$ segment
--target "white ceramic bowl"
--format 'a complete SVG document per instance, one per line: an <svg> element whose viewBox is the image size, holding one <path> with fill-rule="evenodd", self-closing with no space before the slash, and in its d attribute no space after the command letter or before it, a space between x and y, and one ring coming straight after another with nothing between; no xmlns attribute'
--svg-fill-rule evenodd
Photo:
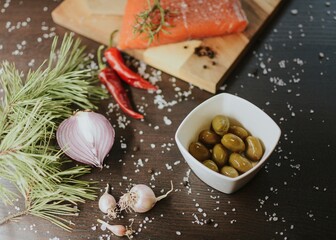
<svg viewBox="0 0 336 240"><path fill-rule="evenodd" d="M200 104L187 115L178 128L175 137L177 145L183 156L195 174L204 182L215 189L228 194L236 191L246 184L250 180L251 180L262 167L274 149L281 135L281 131L278 125L262 110L248 101L236 96L227 93L223 93L214 96ZM257 165L247 172L235 178L228 177L209 169L196 159L188 152L188 148L191 142L196 141L201 130L209 129L213 117L220 114L224 115L239 122L244 127L254 136L259 138L263 143L265 151L262 158Z"/></svg>

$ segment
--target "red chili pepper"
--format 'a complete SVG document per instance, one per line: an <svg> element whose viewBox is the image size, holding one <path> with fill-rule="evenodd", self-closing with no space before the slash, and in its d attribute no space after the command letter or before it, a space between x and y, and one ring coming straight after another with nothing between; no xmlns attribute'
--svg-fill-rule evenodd
<svg viewBox="0 0 336 240"><path fill-rule="evenodd" d="M127 114L132 117L136 119L142 119L145 117L144 116L137 112L133 111L129 100L127 96L126 92L123 87L121 81L115 72L110 68L104 67L106 68L101 69L98 76L100 80L107 88L109 92L110 92L117 102L122 110Z"/></svg>
<svg viewBox="0 0 336 240"><path fill-rule="evenodd" d="M104 55L107 61L112 68L114 70L115 70L122 80L123 80L128 84L135 87L148 90L157 90L157 87L153 85L149 82L144 79L138 74L134 72L125 64L121 54L119 50L115 47L109 47L104 53Z"/></svg>

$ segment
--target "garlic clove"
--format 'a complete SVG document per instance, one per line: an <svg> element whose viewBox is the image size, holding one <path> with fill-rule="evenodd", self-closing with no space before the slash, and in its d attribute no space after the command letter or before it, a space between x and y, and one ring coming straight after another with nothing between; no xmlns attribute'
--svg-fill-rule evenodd
<svg viewBox="0 0 336 240"><path fill-rule="evenodd" d="M133 237L132 236L134 232L131 227L126 227L122 225L111 225L106 222L103 221L99 219L97 219L98 222L102 224L102 226L104 226L109 230L115 235L119 237L125 236L129 238L129 239Z"/></svg>
<svg viewBox="0 0 336 240"><path fill-rule="evenodd" d="M99 208L103 213L108 214L110 211L113 212L117 205L117 203L115 199L112 195L108 193L109 188L109 184L108 183L105 189L105 191L103 194L99 199L98 204Z"/></svg>

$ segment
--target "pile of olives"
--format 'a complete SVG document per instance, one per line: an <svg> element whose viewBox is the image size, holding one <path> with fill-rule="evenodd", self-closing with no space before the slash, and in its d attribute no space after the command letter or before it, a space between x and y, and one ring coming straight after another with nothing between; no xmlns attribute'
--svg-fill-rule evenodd
<svg viewBox="0 0 336 240"><path fill-rule="evenodd" d="M227 116L221 115L217 115L212 119L210 129L206 129L201 131L196 142L192 142L189 146L189 153L200 162L213 171L218 172L226 176L234 178L248 171L255 166L262 157L264 152L263 145L261 141L257 137L251 136L247 130L238 124L236 125L232 124Z"/></svg>

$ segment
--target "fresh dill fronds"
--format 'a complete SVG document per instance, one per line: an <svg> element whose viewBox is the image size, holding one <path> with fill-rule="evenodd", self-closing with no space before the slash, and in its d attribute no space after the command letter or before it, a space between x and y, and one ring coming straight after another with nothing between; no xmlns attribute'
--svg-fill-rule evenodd
<svg viewBox="0 0 336 240"><path fill-rule="evenodd" d="M169 17L171 17L176 14L169 9L166 9L162 7L160 0L153 0L153 4L148 0L148 9L146 9L135 16L135 23L133 27L133 34L145 34L146 38L148 38L148 46L154 41L155 37L158 37L160 32L167 34L170 32L165 29L173 26L168 22Z"/></svg>
<svg viewBox="0 0 336 240"><path fill-rule="evenodd" d="M59 123L72 114L73 109L93 109L97 107L91 102L106 96L104 92L99 86L90 69L85 67L89 60L84 52L84 47L70 35L65 35L59 48L57 48L58 38L54 39L51 49L49 60L44 62L37 70L28 72L25 77L11 64L5 61L0 66L2 70L0 77L0 84L5 91L0 106L0 200L5 204L13 204L16 198L24 201L25 206L23 210L4 217L0 220L0 226L10 221L15 220L26 215L31 215L43 218L66 230L71 229L67 216L77 216L79 211L76 205L83 202L87 199L93 200L96 196L92 182L77 179L81 176L90 172L90 168L85 166L76 166L69 169L63 166L68 160L63 158L63 154L55 145L55 132Z"/></svg>

